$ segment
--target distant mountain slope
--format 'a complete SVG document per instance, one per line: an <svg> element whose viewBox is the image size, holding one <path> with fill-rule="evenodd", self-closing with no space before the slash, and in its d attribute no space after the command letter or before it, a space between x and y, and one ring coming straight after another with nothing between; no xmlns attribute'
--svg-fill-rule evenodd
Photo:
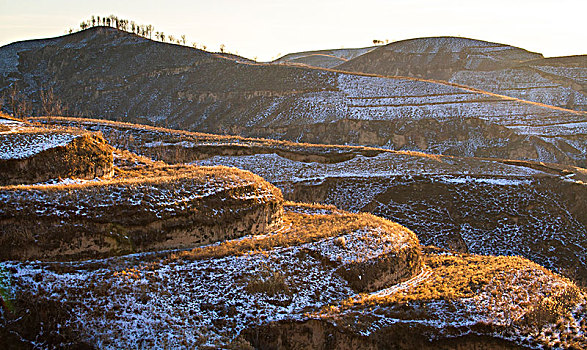
<svg viewBox="0 0 587 350"><path fill-rule="evenodd" d="M94 28L72 35L35 43L34 47L15 49L20 43L0 48L0 52L17 52L19 62L0 72L0 95L16 83L40 110L40 89L50 87L63 99L71 114L162 125L188 130L321 143L380 145L396 149L418 150L442 154L536 160L585 166L587 162L587 114L518 100L452 84L405 78L389 78L294 66L243 63L191 48L152 41L109 28Z"/></svg>
<svg viewBox="0 0 587 350"><path fill-rule="evenodd" d="M408 40L392 43L340 64L335 68L347 71L369 73L391 76L408 76L429 79L439 79L469 86L496 93L555 106L584 111L587 110L587 56L576 56L544 59L542 55L511 46L470 39L449 37L434 37Z"/></svg>
<svg viewBox="0 0 587 350"><path fill-rule="evenodd" d="M387 75L399 75L419 77L431 79L448 80L455 72L463 70L491 70L507 67L520 62L542 58L542 55L511 46L472 39L452 37L429 37L393 42L343 64L337 68L346 70Z"/></svg>
<svg viewBox="0 0 587 350"><path fill-rule="evenodd" d="M311 66L323 68L332 68L354 58L362 55L376 49L379 46L372 46L372 47L348 49L338 49L326 50L308 51L288 54L273 61L273 63L294 63L305 64Z"/></svg>

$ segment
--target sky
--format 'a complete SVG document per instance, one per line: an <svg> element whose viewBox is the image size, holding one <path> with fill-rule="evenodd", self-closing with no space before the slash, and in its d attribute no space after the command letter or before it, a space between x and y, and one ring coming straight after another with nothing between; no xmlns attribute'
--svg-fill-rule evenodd
<svg viewBox="0 0 587 350"><path fill-rule="evenodd" d="M581 54L587 54L586 0L483 0L300 0L296 1L270 0L196 0L190 1L168 0L155 1L143 0L74 0L0 0L0 46L22 40L52 37L65 34L68 28L79 28L79 23L93 15L106 16L112 14L143 24L152 24L156 30L179 37L185 34L188 42L206 46L208 51L218 51L221 44L225 45L227 51L262 61L272 60L286 53L322 49L350 48L371 46L374 39L394 41L427 36L459 36L508 44L543 54L548 57Z"/></svg>

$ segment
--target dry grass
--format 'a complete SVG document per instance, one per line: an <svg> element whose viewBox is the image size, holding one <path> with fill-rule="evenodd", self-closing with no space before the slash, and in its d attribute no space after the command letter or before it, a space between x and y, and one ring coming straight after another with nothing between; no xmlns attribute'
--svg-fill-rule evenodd
<svg viewBox="0 0 587 350"><path fill-rule="evenodd" d="M84 123L96 124L100 124L118 128L142 130L171 134L179 138L175 142L185 141L206 142L204 141L236 143L240 145L253 144L258 144L267 147L273 147L298 150L302 152L315 153L319 149L333 151L354 151L375 152L379 153L384 152L403 155L428 158L442 163L442 159L456 158L452 156L427 154L422 152L412 151L401 151L365 146L340 145L324 144L300 143L289 141L258 138L252 138L230 135L219 135L196 132L159 127L100 119L68 117L35 117L28 120L37 121L46 121L50 123L79 123L82 129ZM172 140L166 140L168 143Z"/></svg>
<svg viewBox="0 0 587 350"><path fill-rule="evenodd" d="M326 215L315 215L287 212L283 217L283 226L279 230L267 235L246 237L238 240L226 241L216 245L196 248L190 251L173 254L170 259L199 259L218 258L233 255L253 254L279 247L289 247L317 241L327 238L340 236L360 229L371 228L383 228L382 233L397 236L409 236L409 244L418 245L418 240L413 233L400 225L373 215L364 213L355 214L351 213L341 213Z"/></svg>
<svg viewBox="0 0 587 350"><path fill-rule="evenodd" d="M285 276L282 272L275 270L264 264L261 272L253 276L250 276L245 289L248 292L252 294L259 293L263 293L272 296L278 294L291 294L291 293L287 284Z"/></svg>
<svg viewBox="0 0 587 350"><path fill-rule="evenodd" d="M69 184L48 184L16 185L4 186L0 186L0 191L23 190L66 191L116 185L151 184L157 184L185 179L190 179L203 184L211 183L215 180L220 180L237 183L252 182L259 183L269 187L273 187L261 177L250 172L229 167L222 166L206 167L187 165L164 165L158 161L157 166L140 166L129 169L118 169L119 177L97 181Z"/></svg>
<svg viewBox="0 0 587 350"><path fill-rule="evenodd" d="M395 294L382 297L375 295L364 295L355 302L361 303L383 305L387 304L404 303L412 301L425 301L472 298L482 291L487 291L493 294L503 294L502 288L509 288L508 293L519 293L519 300L525 299L528 294L542 293L541 284L531 282L540 275L553 279L561 279L547 269L541 266L521 257L462 255L425 255L425 263L432 271L432 275L421 283ZM552 293L563 293L567 287L560 283L560 290L551 290ZM535 290L520 289L516 291L516 287L525 287L527 283L533 286ZM564 280L571 286L572 281Z"/></svg>

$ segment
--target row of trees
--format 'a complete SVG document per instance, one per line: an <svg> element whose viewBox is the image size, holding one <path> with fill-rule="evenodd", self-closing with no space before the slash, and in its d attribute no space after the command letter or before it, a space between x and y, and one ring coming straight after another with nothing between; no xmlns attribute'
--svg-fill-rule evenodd
<svg viewBox="0 0 587 350"><path fill-rule="evenodd" d="M180 45L187 46L188 42L185 35L182 35L178 37L171 35L167 35L162 31L156 31L153 25L149 24L147 25L139 24L131 20L120 18L114 15L106 16L96 16L92 15L90 19L80 22L79 30L83 30L98 26L107 26L135 34L146 38L158 40L164 42L174 43ZM205 50L207 49L206 45L200 45L193 41L190 45L194 48ZM223 44L220 47L220 51L225 53L225 48ZM71 34L75 31L72 27L67 31Z"/></svg>
<svg viewBox="0 0 587 350"><path fill-rule="evenodd" d="M4 109L10 112L15 117L22 118L31 116L34 110L37 115L52 116L62 116L66 114L67 108L58 97L57 97L52 88L41 89L39 95L39 100L35 108L34 108L30 98L25 95L19 88L16 82L0 98L0 110Z"/></svg>

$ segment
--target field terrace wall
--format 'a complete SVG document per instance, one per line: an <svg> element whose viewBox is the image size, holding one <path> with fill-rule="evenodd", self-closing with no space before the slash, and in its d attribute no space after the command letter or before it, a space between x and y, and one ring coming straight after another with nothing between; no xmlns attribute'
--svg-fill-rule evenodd
<svg viewBox="0 0 587 350"><path fill-rule="evenodd" d="M12 186L0 187L0 195L3 205L0 209L1 245L0 260L13 259L67 260L100 257L144 251L191 247L246 235L265 233L281 221L282 207L282 196L280 191L259 177L247 172L223 167L187 167L160 167L137 177L88 182L83 184Z"/></svg>
<svg viewBox="0 0 587 350"><path fill-rule="evenodd" d="M459 251L481 254L521 255L569 277L583 285L587 284L587 215L587 169L557 164L489 158L485 159L444 156L357 146L333 146L204 134L108 121L74 118L53 118L51 124L80 127L101 132L112 143L150 157L171 162L195 162L201 165L223 165L248 170L262 177L282 190L285 198L292 201L329 204L354 212L369 212L397 222L415 231L422 243Z"/></svg>
<svg viewBox="0 0 587 350"><path fill-rule="evenodd" d="M110 177L113 173L113 160L112 149L100 135L80 130L56 130L34 127L20 123L2 123L8 129L0 132L0 185L28 184L48 181L52 179L72 177L86 179L92 179L98 177Z"/></svg>
<svg viewBox="0 0 587 350"><path fill-rule="evenodd" d="M373 282L388 286L416 276L422 271L421 247L413 232L399 225L368 214L353 214L328 206L294 203L285 203L283 225L266 235L252 235L180 251L167 251L65 263L30 261L26 262L8 261L0 263L0 275L9 281L13 311L0 316L0 336L9 335L13 338L32 339L38 344L59 348L65 343L92 344L99 348L113 349L128 348L165 348L164 344L179 344L186 348L233 348L241 330L274 320L306 318L306 312L318 311L322 306L356 295L357 290L374 291L369 285ZM365 271L362 286L340 273L340 267L387 257L388 265L375 264ZM45 310L30 318L28 310ZM393 276L385 275L393 267L397 273Z"/></svg>

